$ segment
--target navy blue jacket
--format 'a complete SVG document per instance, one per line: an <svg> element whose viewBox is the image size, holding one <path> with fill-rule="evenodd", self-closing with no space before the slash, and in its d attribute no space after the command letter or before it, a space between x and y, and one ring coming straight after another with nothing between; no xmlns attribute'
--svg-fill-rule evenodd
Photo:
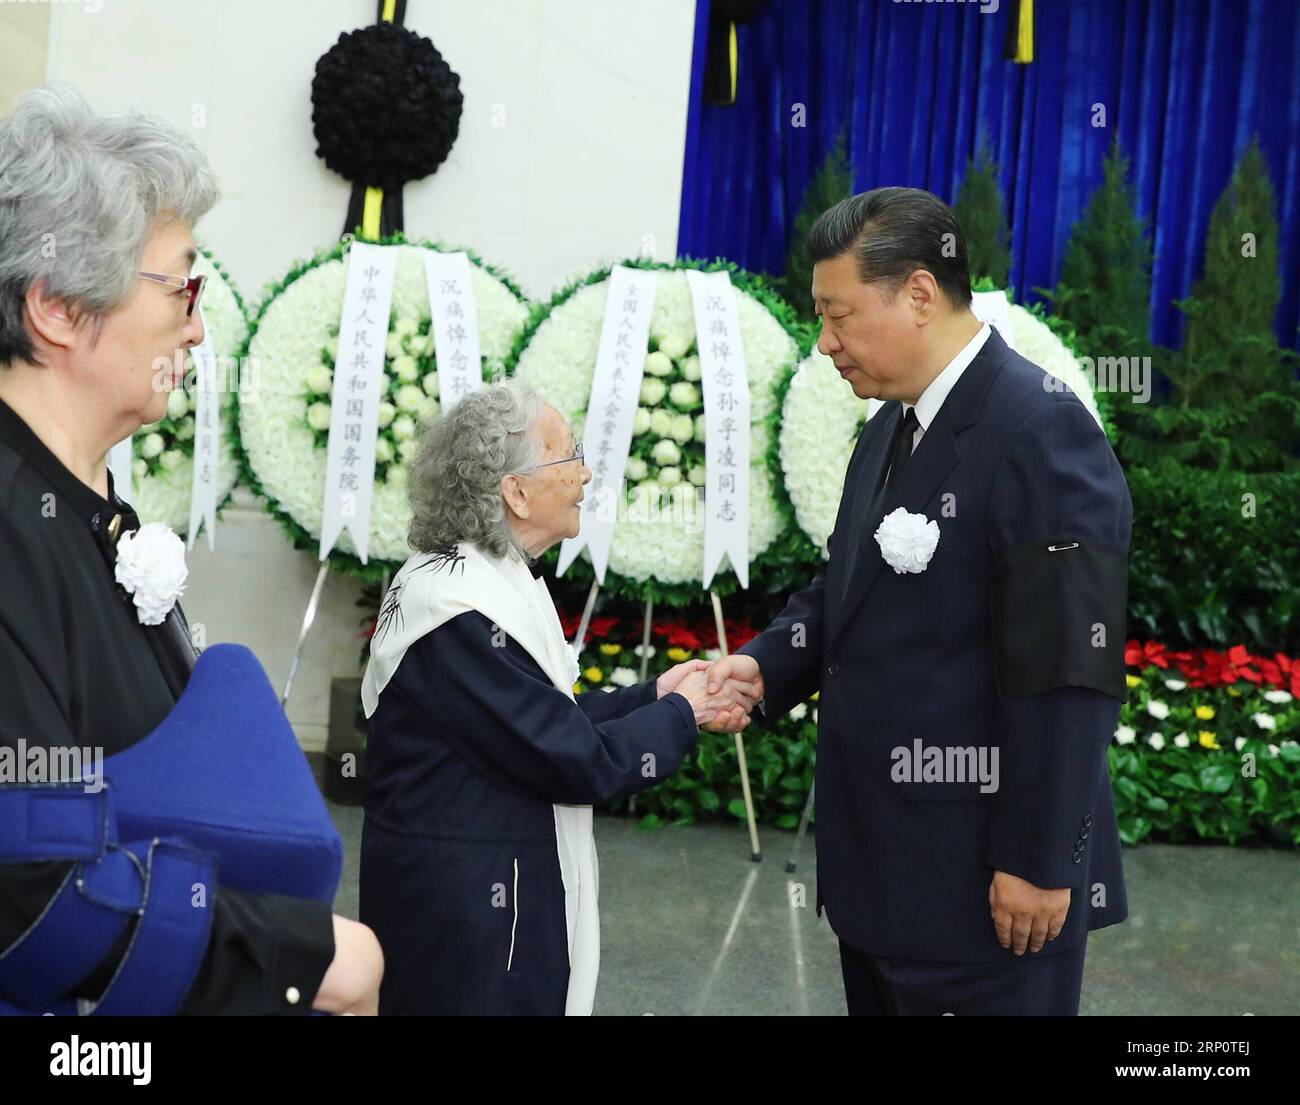
<svg viewBox="0 0 1300 1105"><path fill-rule="evenodd" d="M576 704L559 690L522 646L496 629L483 615L472 611L452 619L412 644L386 687L370 720L368 779L360 868L360 919L375 930L386 959L380 1014L563 1014L569 973L564 898L552 804L600 804L649 788L675 771L699 737L692 707L675 692L657 700L655 682L577 696Z"/></svg>
<svg viewBox="0 0 1300 1105"><path fill-rule="evenodd" d="M1077 397L1009 348L994 331L954 386L892 488L880 491L891 436L903 413L900 402L886 402L865 426L850 463L827 565L743 651L757 659L765 682L765 714L775 717L820 690L816 799L818 899L836 933L850 946L876 955L964 962L995 961L1013 955L998 945L990 915L989 886L996 869L1044 887L1072 889L1065 929L1040 955L1075 947L1086 931L1123 921L1127 914L1118 832L1106 756L1124 693L1124 606L1132 505L1121 469L1101 429ZM986 793L977 781L924 781L899 771L901 748L910 751L920 747L997 750L998 789ZM899 574L885 563L874 535L882 518L900 506L937 522L942 536L924 572ZM856 542L853 572L845 564Z"/></svg>

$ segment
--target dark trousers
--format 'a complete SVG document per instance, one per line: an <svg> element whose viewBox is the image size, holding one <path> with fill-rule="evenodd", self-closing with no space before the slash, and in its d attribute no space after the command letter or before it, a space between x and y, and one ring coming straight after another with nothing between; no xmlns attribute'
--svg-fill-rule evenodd
<svg viewBox="0 0 1300 1105"><path fill-rule="evenodd" d="M840 941L841 963L849 1016L1075 1016L1078 1012L1086 944L1086 933L1076 948L1044 956L1027 952L1020 958L998 963L962 963L936 962L877 956L857 950Z"/></svg>

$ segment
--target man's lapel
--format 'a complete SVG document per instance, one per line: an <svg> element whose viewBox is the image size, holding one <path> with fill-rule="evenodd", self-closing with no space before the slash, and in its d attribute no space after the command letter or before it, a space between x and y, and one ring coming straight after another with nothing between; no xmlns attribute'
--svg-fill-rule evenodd
<svg viewBox="0 0 1300 1105"><path fill-rule="evenodd" d="M1005 343L993 329L984 345L952 389L893 487L872 494L881 480L895 423L902 417L902 404L892 400L876 417L888 416L889 430L878 438L871 455L865 458L853 491L854 499L847 529L848 539L857 546L847 559L851 569L842 574L838 593L828 595L826 647L831 646L876 579L885 562L874 535L882 519L900 506L918 514L962 456L955 439L959 432L976 421L985 396L1008 351Z"/></svg>

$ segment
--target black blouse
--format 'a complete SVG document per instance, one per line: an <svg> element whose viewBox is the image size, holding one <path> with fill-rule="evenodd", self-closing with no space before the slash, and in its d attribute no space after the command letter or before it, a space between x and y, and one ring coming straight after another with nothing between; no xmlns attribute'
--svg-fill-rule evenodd
<svg viewBox="0 0 1300 1105"><path fill-rule="evenodd" d="M6 403L0 400L0 746L102 747L105 757L124 750L148 735L174 707L198 658L179 602L160 626L139 623L133 600L114 580L116 541L141 525L133 509L114 493L110 474L107 500L73 475ZM323 903L218 888L209 950L182 1010L186 1013L307 1013L334 951L331 910ZM63 881L71 863L0 864L0 948L6 948L32 924ZM109 980L134 931L132 923L111 955L77 989L78 996L96 998ZM296 989L296 1003L285 997Z"/></svg>

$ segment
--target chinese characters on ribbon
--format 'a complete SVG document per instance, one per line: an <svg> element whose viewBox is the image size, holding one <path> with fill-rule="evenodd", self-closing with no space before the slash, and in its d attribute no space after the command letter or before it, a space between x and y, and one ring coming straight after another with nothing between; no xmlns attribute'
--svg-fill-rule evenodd
<svg viewBox="0 0 1300 1105"><path fill-rule="evenodd" d="M319 558L326 559L345 527L349 530L361 562L367 562L380 398L383 392L385 351L396 267L397 248L353 242L349 249L345 294L340 322L333 384L324 503Z"/></svg>
<svg viewBox="0 0 1300 1105"><path fill-rule="evenodd" d="M703 585L707 590L726 555L742 587L748 588L749 544L750 405L745 358L739 332L734 291L727 271L706 273L688 269L686 274L693 301L704 398L706 471Z"/></svg>
<svg viewBox="0 0 1300 1105"><path fill-rule="evenodd" d="M605 313L587 410L583 448L593 474L583 500L579 536L562 541L556 574L562 575L586 546L598 581L604 582L622 491L622 485L642 383L656 283L655 271L615 266L610 275Z"/></svg>
<svg viewBox="0 0 1300 1105"><path fill-rule="evenodd" d="M467 394L483 386L479 333L469 258L465 252L443 253L427 249L423 253L435 344L440 403L443 413Z"/></svg>

